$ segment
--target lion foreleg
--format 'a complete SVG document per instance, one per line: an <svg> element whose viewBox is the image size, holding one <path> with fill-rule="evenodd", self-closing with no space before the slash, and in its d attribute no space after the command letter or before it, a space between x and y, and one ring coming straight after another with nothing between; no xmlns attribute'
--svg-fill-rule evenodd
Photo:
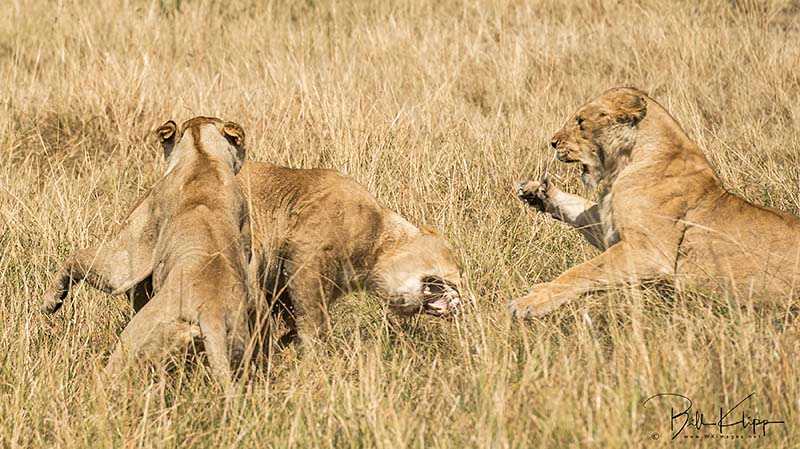
<svg viewBox="0 0 800 449"><path fill-rule="evenodd" d="M220 319L200 319L200 325L205 351L212 372L215 378L224 386L230 385L232 380L231 365L231 352L228 347L224 320ZM243 345L238 350L243 350Z"/></svg>
<svg viewBox="0 0 800 449"><path fill-rule="evenodd" d="M582 197L564 192L559 189L550 181L548 177L544 176L538 181L522 181L517 186L517 196L536 210L549 214L555 219L563 222L573 227L581 233L591 245L603 251L608 247L605 241L599 205Z"/></svg>
<svg viewBox="0 0 800 449"><path fill-rule="evenodd" d="M69 291L71 285L83 281L106 293L113 294L121 294L132 288L149 276L152 268L151 257L147 250L135 249L131 250L126 243L118 240L82 250L69 257L57 273L43 298L42 310L46 313L53 313L60 308Z"/></svg>
<svg viewBox="0 0 800 449"><path fill-rule="evenodd" d="M53 313L59 309L67 295L72 284L85 281L99 290L112 294L122 294L147 278L152 273L152 258L155 242L154 222L150 208L151 198L147 195L134 209L118 236L112 240L96 246L81 250L70 256L57 273L43 298L42 310L46 313Z"/></svg>
<svg viewBox="0 0 800 449"><path fill-rule="evenodd" d="M623 241L616 244L595 258L571 268L552 281L536 285L528 294L511 302L509 308L513 315L522 318L540 316L545 314L589 291L600 290L607 290L648 279L667 276L673 271L668 259L658 256L656 252L632 247Z"/></svg>
<svg viewBox="0 0 800 449"><path fill-rule="evenodd" d="M224 386L229 386L235 372L237 377L242 373L245 366L253 356L252 345L248 346L251 336L246 305L244 303L237 306L231 305L218 309L221 313L205 316L201 313L199 321L204 343L205 351L207 355L212 372L217 380Z"/></svg>

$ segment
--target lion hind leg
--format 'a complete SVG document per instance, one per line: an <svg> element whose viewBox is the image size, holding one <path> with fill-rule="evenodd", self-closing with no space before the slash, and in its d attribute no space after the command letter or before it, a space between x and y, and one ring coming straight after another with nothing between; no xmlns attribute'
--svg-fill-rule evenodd
<svg viewBox="0 0 800 449"><path fill-rule="evenodd" d="M133 318L125 328L121 334L115 349L109 359L105 369L106 375L110 377L117 376L125 370L131 361L138 360L160 363L168 356L175 351L185 347L201 335L201 330L198 324L181 318L178 312L165 303L167 298L163 296L156 296L144 306Z"/></svg>
<svg viewBox="0 0 800 449"><path fill-rule="evenodd" d="M237 368L237 373L243 362L249 359L252 355L252 347L248 347L250 336L246 312L242 305L242 309L228 315L221 313L204 317L201 313L199 321L206 355L213 375L221 385L226 388L231 385L233 378L233 367Z"/></svg>
<svg viewBox="0 0 800 449"><path fill-rule="evenodd" d="M325 263L308 262L304 264L290 268L289 292L294 309L294 318L297 335L297 342L301 348L327 335L330 325L330 319L328 309L329 304L333 297L335 284L331 277L324 269Z"/></svg>

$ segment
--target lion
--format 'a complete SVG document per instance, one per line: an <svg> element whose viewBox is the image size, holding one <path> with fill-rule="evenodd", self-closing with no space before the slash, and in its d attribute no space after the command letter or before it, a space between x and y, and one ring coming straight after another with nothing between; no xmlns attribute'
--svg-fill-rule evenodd
<svg viewBox="0 0 800 449"><path fill-rule="evenodd" d="M164 175L136 204L116 237L109 242L80 251L67 259L44 296L43 311L51 314L60 308L72 283L85 280L98 289L111 294L121 294L145 281L152 282L153 297L141 308L124 329L106 367L106 373L111 376L118 374L126 365L128 356L157 361L198 339L202 342L214 377L223 384L231 383L233 369L242 358L249 338L248 307L249 216L247 202L235 179L245 157L244 132L240 125L209 117L196 117L185 122L179 129L171 119L157 130L168 166Z"/></svg>
<svg viewBox="0 0 800 449"><path fill-rule="evenodd" d="M510 312L519 317L541 316L589 291L609 289L626 283L650 280L672 280L678 289L691 285L710 286L712 290L729 292L739 298L772 299L791 296L800 277L800 219L785 212L753 204L727 191L701 150L687 135L675 119L659 104L640 90L633 88L614 88L583 105L552 138L551 145L560 161L581 164L583 181L587 189L594 189L602 182L603 186L598 204L561 191L545 176L539 181L524 181L517 185L519 197L533 207L577 228L591 244L603 251L600 255L565 272L552 281L536 285L531 292L509 303Z"/></svg>
<svg viewBox="0 0 800 449"><path fill-rule="evenodd" d="M267 303L280 305L275 310L289 311L282 314L291 329L282 341L295 340L301 347L324 336L330 326L329 305L346 291L363 290L384 299L392 311L400 315L422 313L438 316L450 316L460 309L462 281L460 268L447 241L435 230L415 226L396 213L383 206L359 183L333 170L325 169L294 169L268 163L248 161L237 177L240 187L250 197L253 244L253 256L250 271L259 288L267 297Z"/></svg>

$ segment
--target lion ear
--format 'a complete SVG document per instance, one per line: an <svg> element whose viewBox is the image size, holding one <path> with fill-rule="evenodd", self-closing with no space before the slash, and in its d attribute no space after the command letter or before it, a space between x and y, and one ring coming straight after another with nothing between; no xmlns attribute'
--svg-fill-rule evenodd
<svg viewBox="0 0 800 449"><path fill-rule="evenodd" d="M165 158L169 158L170 155L178 138L179 133L175 121L169 120L159 127L156 131L163 149Z"/></svg>
<svg viewBox="0 0 800 449"><path fill-rule="evenodd" d="M246 155L245 142L245 133L241 125L231 121L227 121L223 126L222 131L223 135L233 147L235 147L236 151L234 155L234 173L238 173L244 160Z"/></svg>
<svg viewBox="0 0 800 449"><path fill-rule="evenodd" d="M613 98L615 115L620 123L627 123L632 125L636 125L646 116L647 110L647 101L644 95L630 90L622 90Z"/></svg>

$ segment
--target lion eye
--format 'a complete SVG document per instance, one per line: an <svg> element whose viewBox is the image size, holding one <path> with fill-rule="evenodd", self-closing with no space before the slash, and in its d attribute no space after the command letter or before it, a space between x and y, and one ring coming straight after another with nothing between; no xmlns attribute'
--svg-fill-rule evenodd
<svg viewBox="0 0 800 449"><path fill-rule="evenodd" d="M578 116L576 120L578 125L580 129L584 129L583 128L582 124L583 126L584 119L582 116Z"/></svg>

